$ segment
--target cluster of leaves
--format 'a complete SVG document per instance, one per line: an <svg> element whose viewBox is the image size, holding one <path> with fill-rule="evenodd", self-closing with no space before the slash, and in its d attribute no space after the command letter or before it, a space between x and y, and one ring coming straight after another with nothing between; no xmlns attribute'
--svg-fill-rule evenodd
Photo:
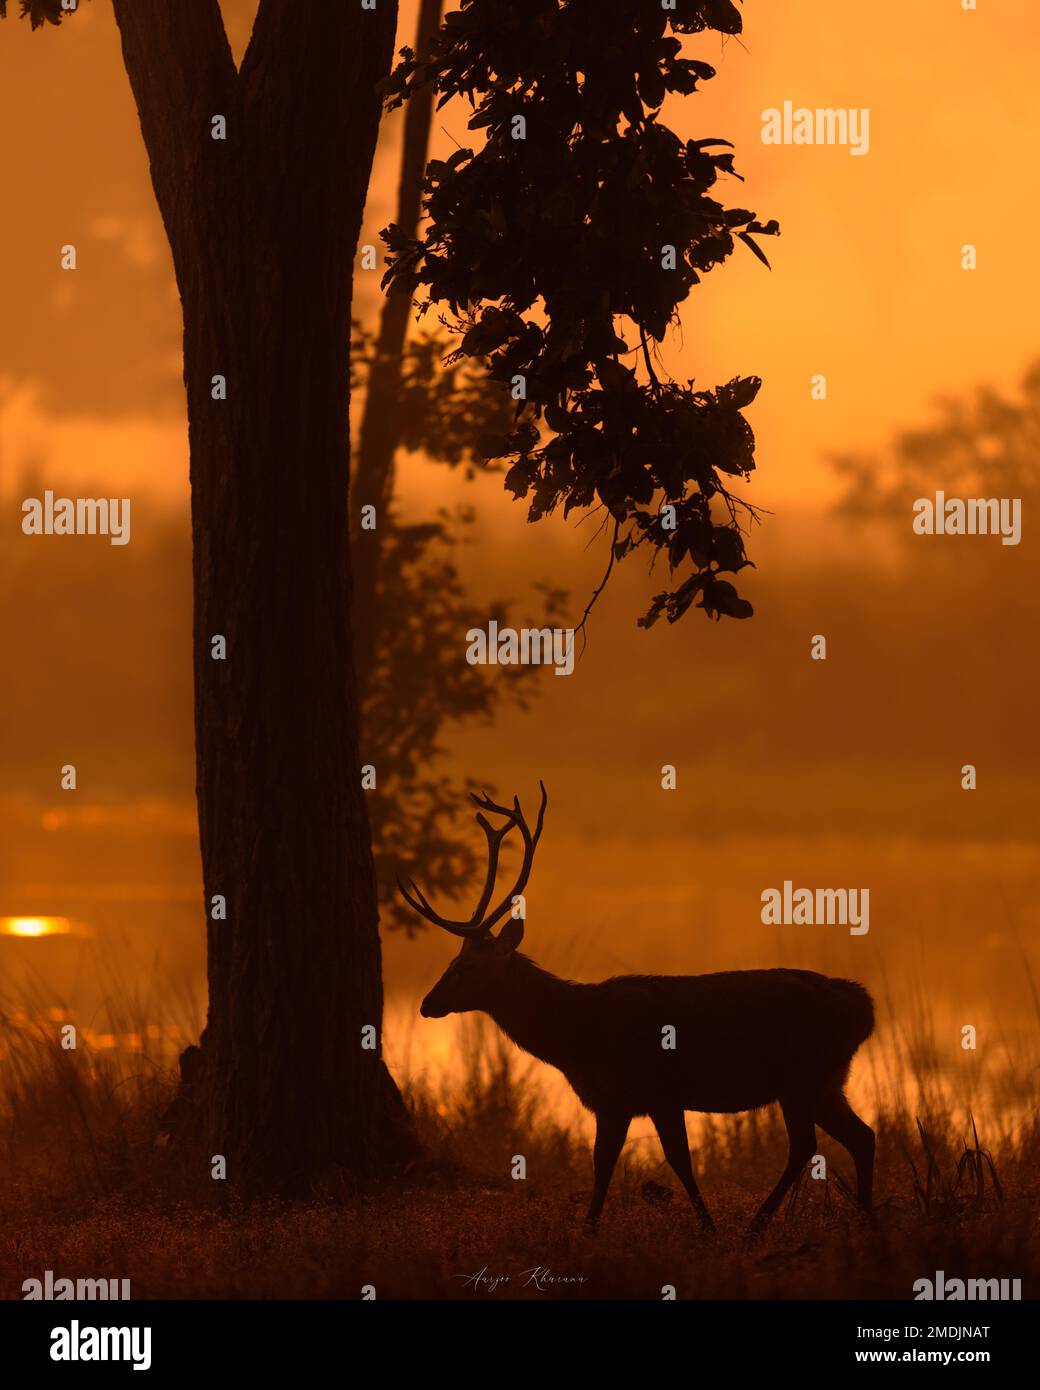
<svg viewBox="0 0 1040 1390"><path fill-rule="evenodd" d="M445 754L441 741L447 724L459 720L491 721L504 701L526 707L540 668L528 666L489 668L460 661L460 635L472 628L486 628L490 617L507 626L511 622L508 605L469 599L451 552L464 538L475 517L469 509L428 522L408 525L387 517L381 524L384 551L377 602L385 619L362 709L362 761L378 767L378 786L366 793L375 856L382 924L414 931L421 925L400 900L395 889L396 879L418 878L432 895L450 899L465 889L481 869L471 847L468 801L460 796L456 781L433 770ZM558 624L565 595L542 587L544 609L537 626Z"/></svg>
<svg viewBox="0 0 1040 1390"><path fill-rule="evenodd" d="M1040 486L1036 461L1040 453L1040 361L1025 373L1017 400L985 387L966 399L951 398L940 402L938 419L933 425L899 434L883 458L857 451L838 455L831 460L846 486L838 507L839 513L855 520L901 518L905 523L914 500L942 488L949 496L1034 497ZM900 532L910 538L914 533L907 524Z"/></svg>
<svg viewBox="0 0 1040 1390"><path fill-rule="evenodd" d="M32 29L37 29L47 22L56 26L79 6L70 9L63 7L62 0L20 0L20 19L30 18ZM0 19L7 18L7 0L0 0Z"/></svg>
<svg viewBox="0 0 1040 1390"><path fill-rule="evenodd" d="M429 221L419 241L392 225L384 234L391 255L387 280L444 307L460 340L457 357L486 359L489 379L522 394L512 429L489 456L508 460L507 488L529 502L531 520L561 509L604 507L614 522L612 562L643 544L666 556L672 570L689 560L694 572L672 591L658 596L642 623L676 619L697 599L708 616L748 617L752 608L721 575L747 566L739 507L755 513L728 490L732 479L748 477L754 466L754 437L741 412L754 399L761 382L748 376L711 391L665 379L653 353L694 285L742 241L765 261L754 237L779 231L746 209L727 209L710 194L720 174L735 175L729 143L718 138L684 142L659 119L668 94L688 95L715 72L709 64L682 55L681 36L708 30L737 34L742 20L731 0L677 0L674 12L639 0L541 0L462 0L420 62L407 50L386 87L391 108L422 82L434 82L441 104L461 95L475 108L469 127L486 132L481 150L462 149L427 167L425 206Z"/></svg>
<svg viewBox="0 0 1040 1390"><path fill-rule="evenodd" d="M510 426L513 412L507 391L488 381L485 366L472 361L444 363L451 352L451 339L445 334L421 334L407 341L401 357L401 377L394 410L399 445L407 450L427 452L434 460L453 466L464 464L469 477ZM351 386L353 392L364 390L377 349L375 334L354 322L351 349Z"/></svg>

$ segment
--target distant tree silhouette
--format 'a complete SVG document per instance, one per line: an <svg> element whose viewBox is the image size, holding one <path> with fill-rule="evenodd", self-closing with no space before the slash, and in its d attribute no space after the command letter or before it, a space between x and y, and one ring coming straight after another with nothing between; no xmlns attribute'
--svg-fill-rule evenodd
<svg viewBox="0 0 1040 1390"><path fill-rule="evenodd" d="M1018 399L1010 398L989 387L981 387L966 399L946 398L939 403L937 420L932 424L897 434L888 448L875 453L847 451L834 456L831 461L845 484L838 508L840 514L859 520L899 518L906 523L899 533L913 540L910 518L913 500L943 489L949 496L1036 497L1037 491L1036 459L1040 448L1040 362L1032 364L1022 380Z"/></svg>
<svg viewBox="0 0 1040 1390"><path fill-rule="evenodd" d="M359 755L359 707L350 618L349 402L352 272L396 22L396 4L323 6L261 0L247 51L237 71L216 0L112 0L182 301L192 489L196 766L205 902L226 898L226 919L208 917L209 1018L199 1046L182 1057L181 1117L195 1117L206 1152L226 1155L231 1177L250 1190L306 1191L333 1169L368 1176L414 1150L405 1111L379 1053L382 993L375 882ZM778 230L707 196L732 159L719 139L683 143L657 119L666 93L689 94L713 69L679 54L682 34L741 31L740 14L728 0L677 0L674 12L630 0L535 0L521 7L494 0L467 0L445 22L420 68L407 58L389 95L398 102L429 78L442 98L468 96L487 144L429 165L426 234L387 234L403 294L420 284L451 312L462 356L488 360L491 381L526 389L511 436L491 455L509 460L508 487L530 501L529 516L603 505L614 522L611 561L644 544L694 572L655 600L644 622L677 617L697 599L709 615L747 616L751 608L722 577L747 564L730 479L752 471L754 438L741 413L760 386L751 376L707 392L663 379L652 353L692 286L735 245ZM63 17L54 2L22 6L34 25ZM215 636L227 638L227 660L212 659ZM661 502L675 507L675 529L663 524ZM513 140L517 115L527 120L526 140Z"/></svg>

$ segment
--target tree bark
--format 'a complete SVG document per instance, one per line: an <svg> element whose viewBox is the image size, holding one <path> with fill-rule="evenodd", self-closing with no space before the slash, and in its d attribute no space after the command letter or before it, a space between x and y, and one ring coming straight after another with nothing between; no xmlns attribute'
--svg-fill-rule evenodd
<svg viewBox="0 0 1040 1390"><path fill-rule="evenodd" d="M383 303L375 356L370 370L353 485L352 523L355 583L354 596L355 657L360 688L364 690L380 625L376 602L381 558L380 531L392 500L394 484L394 460L399 441L398 419L395 407L401 383L403 353L411 309L411 296L390 290ZM406 105L396 215L396 223L410 238L417 236L434 101L434 88L431 82L411 96ZM440 25L444 0L421 0L414 52L423 57ZM360 529L361 507L373 504L378 522L374 530Z"/></svg>
<svg viewBox="0 0 1040 1390"><path fill-rule="evenodd" d="M349 465L349 339L353 266L380 113L376 84L389 69L397 3L321 5L262 0L241 72L236 72L216 0L113 0L183 306L194 556L194 647L197 800L207 916L209 1011L200 1051L184 1069L207 1152L226 1156L228 1177L248 1190L304 1192L338 1168L365 1178L410 1147L405 1111L378 1051L363 1048L363 1027L382 1035L382 987L375 885L357 746L358 710L350 628ZM226 898L226 921L210 916L215 896ZM213 139L215 116L226 118L226 139ZM226 639L226 660L213 659L216 637ZM216 376L226 380L226 400L213 398Z"/></svg>

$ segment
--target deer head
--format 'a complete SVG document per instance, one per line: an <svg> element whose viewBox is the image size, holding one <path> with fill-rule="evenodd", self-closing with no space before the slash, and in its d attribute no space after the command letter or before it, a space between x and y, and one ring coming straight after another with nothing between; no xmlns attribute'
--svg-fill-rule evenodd
<svg viewBox="0 0 1040 1390"><path fill-rule="evenodd" d="M512 956L524 937L524 920L510 916L496 937L491 929L511 911L515 896L522 892L530 876L535 850L542 832L548 792L540 781L541 803L533 834L524 817L518 797L514 797L512 809L494 804L486 794L470 793L479 810L476 819L488 842L488 865L484 887L472 917L467 921L448 920L436 912L412 880L407 887L398 879L398 887L408 904L428 921L463 939L458 955L423 1001L420 1010L423 1017L442 1017L448 1014L487 1008L503 980ZM514 885L492 911L488 911L496 885L499 853L503 840L514 827L519 830L523 844L523 860ZM506 818L496 830L484 815L484 811Z"/></svg>

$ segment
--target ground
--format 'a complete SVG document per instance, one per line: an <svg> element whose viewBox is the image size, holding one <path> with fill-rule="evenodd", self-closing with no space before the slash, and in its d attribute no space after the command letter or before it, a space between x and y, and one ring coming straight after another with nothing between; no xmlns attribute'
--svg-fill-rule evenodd
<svg viewBox="0 0 1040 1390"><path fill-rule="evenodd" d="M913 1299L915 1281L936 1277L1020 1279L1025 1299L1040 1288L1040 1124L1028 1113L993 1145L951 1113L882 1115L878 1129L877 1210L865 1219L852 1201L850 1159L819 1135L828 1177L804 1179L762 1240L749 1246L744 1235L753 1212L778 1175L786 1153L782 1126L774 1110L691 1125L697 1176L719 1228L716 1237L702 1235L653 1138L635 1139L625 1149L598 1231L589 1234L582 1220L591 1185L591 1158L586 1141L541 1106L514 1051L498 1043L453 1102L415 1089L409 1095L428 1158L364 1195L341 1190L306 1203L239 1205L230 1182L188 1182L176 1157L155 1140L155 1122L171 1086L169 1073L109 1058L24 1050L9 1057L0 1153L7 1178L0 1201L0 1296L17 1299L30 1276L129 1278L137 1298L361 1298L367 1286L381 1299L660 1298L672 1287L679 1298ZM527 1177L511 1178L513 1155L525 1157Z"/></svg>

